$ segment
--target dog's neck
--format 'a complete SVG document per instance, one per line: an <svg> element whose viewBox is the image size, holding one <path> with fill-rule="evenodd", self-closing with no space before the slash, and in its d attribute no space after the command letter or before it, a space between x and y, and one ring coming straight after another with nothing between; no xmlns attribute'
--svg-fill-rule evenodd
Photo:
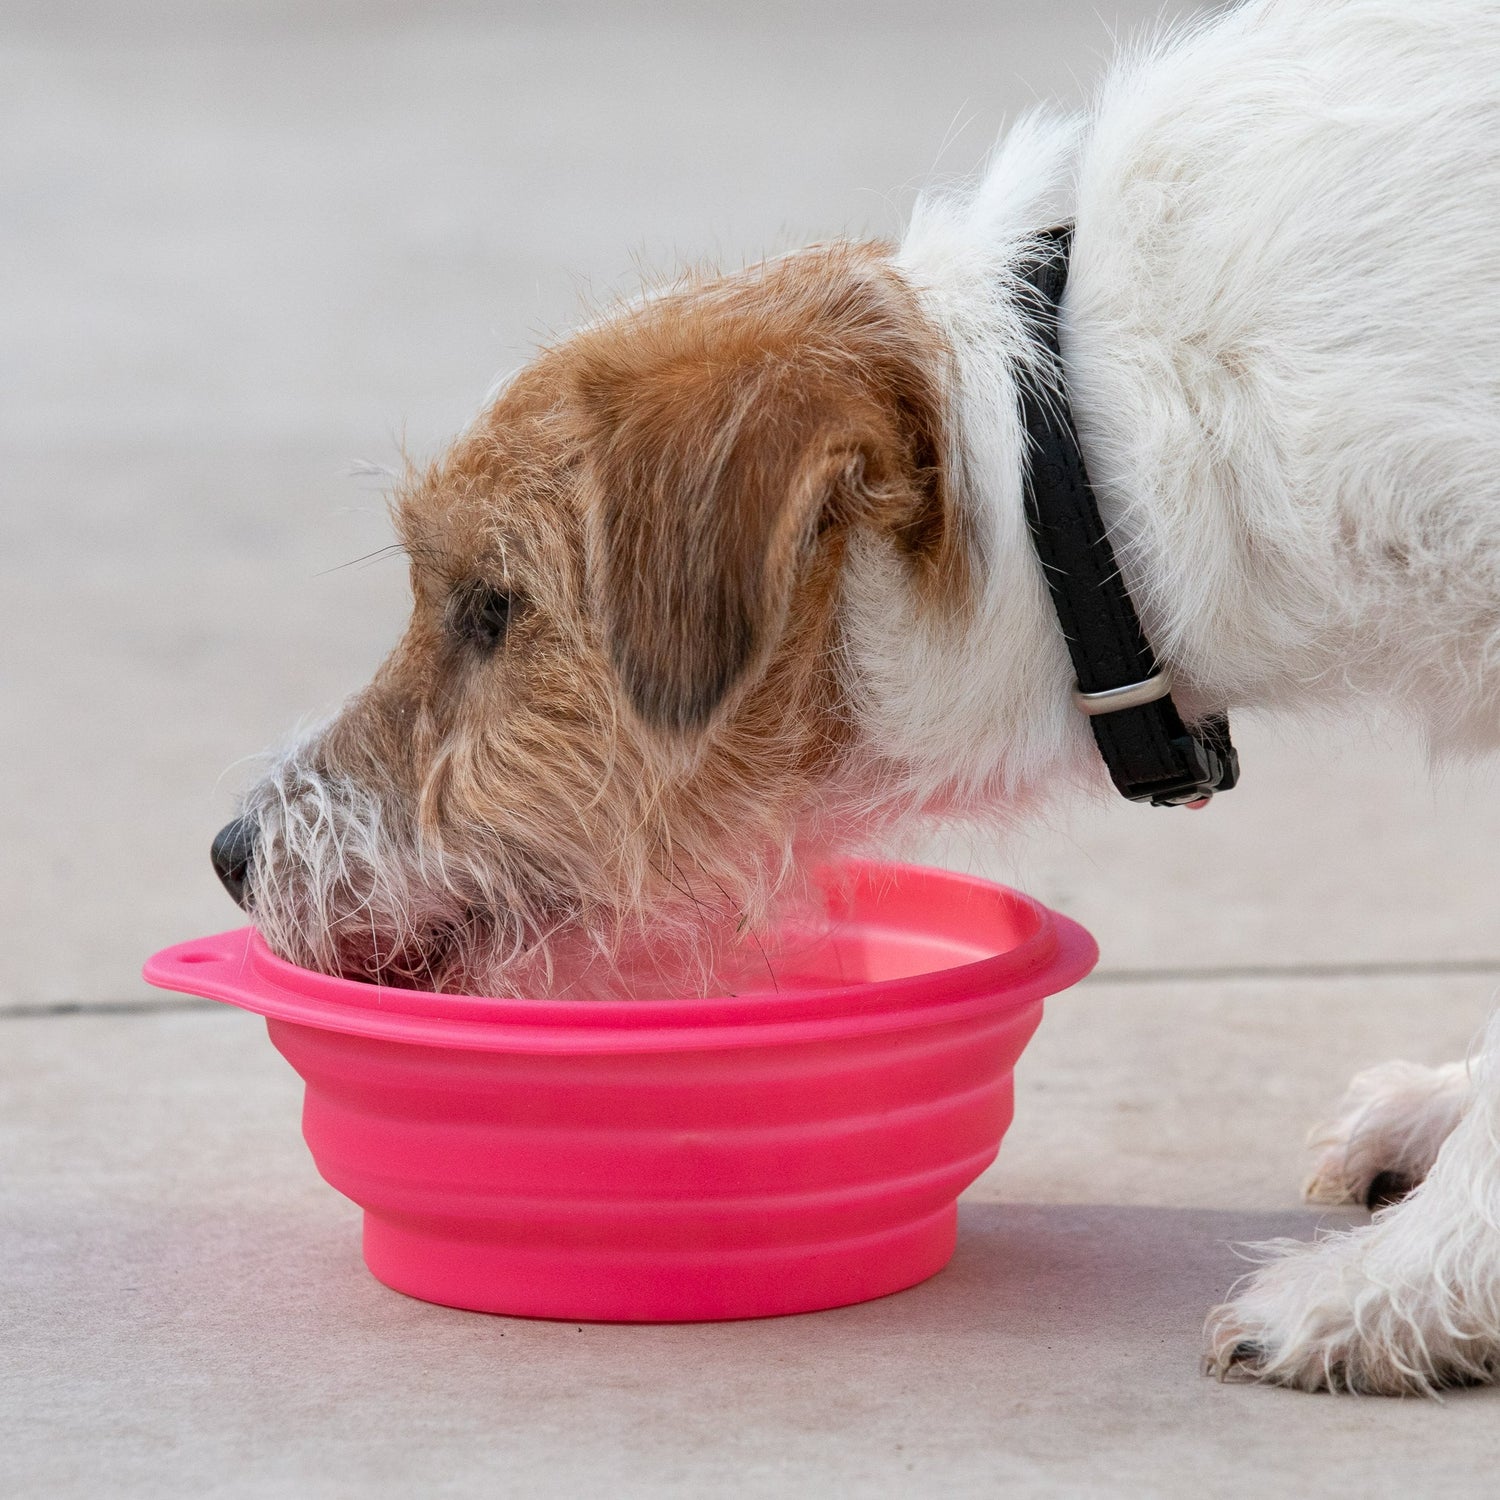
<svg viewBox="0 0 1500 1500"><path fill-rule="evenodd" d="M1064 786L1109 787L1085 720L1072 703L1073 672L1029 534L1024 497L1027 456L1017 377L1042 358L1025 313L1021 282L1073 143L1072 127L1043 123L1013 136L982 185L969 197L923 203L893 260L944 346L952 487L974 541L975 597L969 610L938 617L917 607L897 560L871 540L853 548L845 584L849 642L868 741L885 763L897 765L914 804L979 815L1025 806ZM1138 283L1121 288L1111 246L1129 232L1111 221L1111 204L1088 201L1085 170L1077 253L1062 318L1064 372L1103 518L1157 658L1173 677L1178 705L1190 720L1239 704L1296 701L1291 652L1278 652L1278 601L1255 590L1254 542L1224 525L1235 508L1224 487L1245 477L1185 431L1193 411L1183 412L1173 462L1135 439L1135 428L1158 432L1165 424L1143 404L1172 395L1159 382L1142 391L1136 372L1171 348L1170 319L1129 328L1111 301L1150 302ZM1287 586L1314 597L1317 590L1299 577Z"/></svg>
<svg viewBox="0 0 1500 1500"><path fill-rule="evenodd" d="M1071 701L1072 670L1030 538L1023 503L1025 446L1016 373L1039 357L1017 291L1048 188L1066 157L1072 131L1058 126L1035 129L1012 141L976 195L921 204L893 261L942 344L951 489L973 543L975 597L948 613L917 606L899 560L872 539L855 542L846 568L845 599L848 638L867 741L883 763L898 767L905 797L918 806L978 814L1029 803L1061 782L1106 784L1084 720Z"/></svg>

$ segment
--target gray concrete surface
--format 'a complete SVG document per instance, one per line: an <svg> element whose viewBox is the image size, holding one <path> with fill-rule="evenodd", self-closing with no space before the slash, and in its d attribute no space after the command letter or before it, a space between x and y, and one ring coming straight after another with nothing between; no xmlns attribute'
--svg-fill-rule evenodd
<svg viewBox="0 0 1500 1500"><path fill-rule="evenodd" d="M1132 34L1154 5L1043 3L689 5L93 2L66 7L11 2L0 22L0 654L4 957L0 965L0 1380L0 1489L22 1496L871 1495L1493 1494L1494 1396L1481 1391L1430 1404L1316 1399L1209 1383L1196 1373L1197 1324L1241 1269L1230 1242L1314 1227L1296 1200L1301 1132L1353 1068L1397 1054L1438 1061L1468 1046L1500 973L1492 913L1500 807L1488 767L1431 780L1394 733L1244 724L1246 787L1202 817L1104 806L1000 848L942 842L932 852L1021 883L1090 924L1105 950L1102 976L1057 1001L1021 1068L1018 1119L998 1164L970 1193L956 1262L928 1286L862 1309L720 1328L609 1329L474 1317L408 1302L364 1276L352 1210L318 1181L296 1134L297 1085L250 1017L156 1003L135 976L147 951L234 918L206 872L206 848L254 751L363 680L404 609L400 564L358 560L388 540L379 480L349 477L352 461L432 452L538 335L649 266L744 257L839 230L893 232L917 185L970 168L1004 118L1040 97L1076 98L1097 73L1112 27Z"/></svg>

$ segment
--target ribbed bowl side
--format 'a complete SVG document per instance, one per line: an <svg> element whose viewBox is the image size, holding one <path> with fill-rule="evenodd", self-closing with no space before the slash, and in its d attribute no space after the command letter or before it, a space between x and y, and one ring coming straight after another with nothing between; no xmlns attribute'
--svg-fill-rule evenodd
<svg viewBox="0 0 1500 1500"><path fill-rule="evenodd" d="M348 1037L284 1021L268 1020L271 1039L307 1082L303 1131L322 1175L366 1211L366 1258L375 1274L402 1291L451 1305L536 1316L636 1320L748 1317L831 1306L897 1290L938 1271L951 1254L957 1194L992 1160L1012 1114L1012 1068L1042 1015L1039 1000L974 1019L861 1037L698 1052L553 1055L460 1050Z"/></svg>

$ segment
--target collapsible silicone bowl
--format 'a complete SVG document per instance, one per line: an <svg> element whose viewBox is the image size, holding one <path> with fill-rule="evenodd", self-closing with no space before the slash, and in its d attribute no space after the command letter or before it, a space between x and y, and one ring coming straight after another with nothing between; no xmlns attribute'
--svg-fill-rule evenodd
<svg viewBox="0 0 1500 1500"><path fill-rule="evenodd" d="M743 1318L811 1311L890 1294L933 1276L953 1254L958 1194L993 1161L1013 1110L1013 1066L1040 1020L1043 998L1076 983L1095 963L1097 948L1083 928L1022 895L981 880L909 866L846 864L827 871L821 887L832 923L767 992L701 1000L567 1001L480 998L391 989L315 974L279 961L249 928L170 947L147 962L144 977L157 986L226 1001L266 1016L271 1039L306 1082L303 1132L322 1176L364 1209L364 1256L372 1273L392 1288L432 1302L495 1313L584 1320L671 1321Z"/></svg>

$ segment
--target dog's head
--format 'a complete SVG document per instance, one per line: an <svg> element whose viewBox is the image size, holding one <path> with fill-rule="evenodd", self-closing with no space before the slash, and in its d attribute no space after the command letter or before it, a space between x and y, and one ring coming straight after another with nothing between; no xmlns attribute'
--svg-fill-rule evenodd
<svg viewBox="0 0 1500 1500"><path fill-rule="evenodd" d="M440 463L407 483L396 513L411 568L413 611L405 635L370 684L253 789L220 863L239 864L249 910L273 947L291 960L328 971L467 991L603 989L703 982L715 954L757 926L806 860L865 830L879 771L862 745L841 607L841 566L852 545L880 547L896 560L916 599L941 609L959 594L965 550L947 493L941 399L943 349L878 246L841 245L802 252L717 281L697 281L627 308L544 353L520 374Z"/></svg>

